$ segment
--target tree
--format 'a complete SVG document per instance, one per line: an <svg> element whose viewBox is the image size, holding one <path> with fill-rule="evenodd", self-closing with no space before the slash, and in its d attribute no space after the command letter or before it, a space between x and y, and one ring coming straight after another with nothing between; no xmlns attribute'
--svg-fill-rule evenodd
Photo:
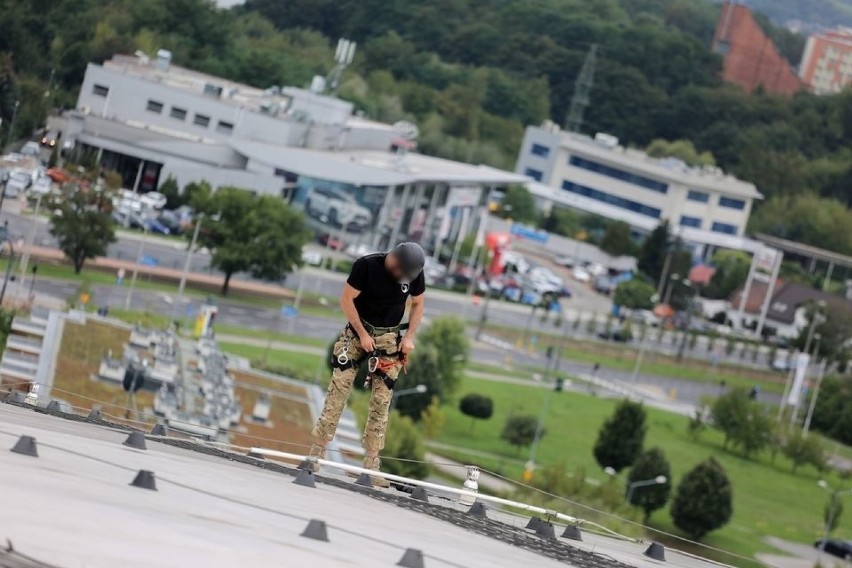
<svg viewBox="0 0 852 568"><path fill-rule="evenodd" d="M444 391L445 385L442 379L442 373L438 351L429 343L421 345L413 352L407 365L408 370L400 374L395 389L401 390L414 388L423 384L427 390L423 393L411 393L398 398L396 402L396 409L401 415L409 417L416 422L420 420L422 414L429 406L434 396L441 401L445 395Z"/></svg>
<svg viewBox="0 0 852 568"><path fill-rule="evenodd" d="M741 251L719 250L713 255L711 263L715 266L715 271L710 281L703 291L704 296L711 299L728 299L734 291L746 281L750 267L751 259L747 254Z"/></svg>
<svg viewBox="0 0 852 568"><path fill-rule="evenodd" d="M437 355L440 382L442 386L440 393L442 400L456 392L463 377L463 372L469 356L469 345L464 322L456 316L441 316L432 320L427 327L418 334L418 350L430 346L434 349Z"/></svg>
<svg viewBox="0 0 852 568"><path fill-rule="evenodd" d="M423 479L429 475L429 467L425 460L425 450L421 436L413 422L409 417L400 415L396 412L391 412L390 423L387 429L384 454L398 459L383 459L382 464L382 469L389 473L417 479Z"/></svg>
<svg viewBox="0 0 852 568"><path fill-rule="evenodd" d="M596 460L601 468L611 467L618 472L634 464L642 450L647 427L646 422L646 413L642 404L625 399L616 408L612 416L602 425L593 451Z"/></svg>
<svg viewBox="0 0 852 568"><path fill-rule="evenodd" d="M782 447L782 451L787 458L792 462L792 472L796 473L797 469L802 465L813 465L817 470L821 471L825 468L826 462L826 458L825 451L822 444L817 436L804 436L800 430L796 429L788 435Z"/></svg>
<svg viewBox="0 0 852 568"><path fill-rule="evenodd" d="M111 202L109 193L97 189L88 191L79 190L65 195L58 203L52 204L53 213L50 219L50 233L57 239L59 247L72 264L76 274L80 273L86 260L105 255L109 244L116 240L113 220L110 215Z"/></svg>
<svg viewBox="0 0 852 568"><path fill-rule="evenodd" d="M181 194L180 189L174 177L170 176L159 185L158 192L166 197L166 209L175 209L184 204L184 196Z"/></svg>
<svg viewBox="0 0 852 568"><path fill-rule="evenodd" d="M667 254L671 245L670 233L670 229L668 221L664 220L649 234L641 245L637 261L637 266L640 271L645 274L655 282L659 281L664 269Z"/></svg>
<svg viewBox="0 0 852 568"><path fill-rule="evenodd" d="M764 449L770 442L773 430L772 422L763 406L752 400L745 389L740 388L732 390L718 398L712 406L711 414L714 424L724 435L723 447L727 447L729 443L739 448L747 458Z"/></svg>
<svg viewBox="0 0 852 568"><path fill-rule="evenodd" d="M294 268L301 265L302 248L310 237L302 215L276 196L266 195L257 197L244 190L236 188L221 188L208 199L198 201L197 212L205 214L203 229L199 235L199 243L212 251L211 265L224 273L222 294L227 295L231 278L236 272L247 272L256 278L273 281L280 281Z"/></svg>
<svg viewBox="0 0 852 568"><path fill-rule="evenodd" d="M824 379L820 393L817 399L812 425L814 429L835 440L848 445L852 444L852 382L836 376L829 376Z"/></svg>
<svg viewBox="0 0 852 568"><path fill-rule="evenodd" d="M819 318L814 329L821 337L819 344L819 356L826 358L830 362L837 363L841 371L845 368L847 362L852 354L850 350L849 343L852 338L852 310L847 303L842 301L831 301L826 309L820 309L813 303L807 306L805 315L807 323L800 330L799 335L792 344L800 349L805 349L810 329L814 318Z"/></svg>
<svg viewBox="0 0 852 568"><path fill-rule="evenodd" d="M616 221L608 224L600 243L600 248L609 254L614 256L631 255L635 254L636 248L632 238L630 225L621 221Z"/></svg>
<svg viewBox="0 0 852 568"><path fill-rule="evenodd" d="M729 522L732 514L732 485L721 465L712 457L698 465L685 475L678 486L671 508L671 513L674 524L692 539L699 540L710 532L723 526Z"/></svg>
<svg viewBox="0 0 852 568"><path fill-rule="evenodd" d="M501 434L501 439L516 447L516 453L519 454L521 449L532 444L535 438L538 422L534 416L511 416L507 419ZM544 429L540 435L544 436Z"/></svg>
<svg viewBox="0 0 852 568"><path fill-rule="evenodd" d="M467 395L461 399L459 407L462 414L471 417L470 431L472 432L477 419L482 420L489 420L493 414L493 400L489 397L473 393Z"/></svg>
<svg viewBox="0 0 852 568"><path fill-rule="evenodd" d="M667 478L665 483L646 486L635 489L632 493L630 503L643 509L646 524L652 512L665 506L671 491L671 475L670 466L663 451L658 448L652 448L639 455L629 473L627 480L628 489L631 483L655 479L660 476Z"/></svg>
<svg viewBox="0 0 852 568"><path fill-rule="evenodd" d="M433 439L437 437L443 429L446 422L446 415L438 397L433 396L429 405L426 409L422 411L420 418L422 425L423 435L428 439Z"/></svg>
<svg viewBox="0 0 852 568"><path fill-rule="evenodd" d="M648 310L652 309L654 305L652 298L655 293L654 286L638 277L635 277L628 281L619 283L616 288L613 297L613 303L618 306L630 309L637 310L643 309Z"/></svg>
<svg viewBox="0 0 852 568"><path fill-rule="evenodd" d="M538 216L535 207L534 199L525 186L513 185L508 188L502 201L502 205L500 215L505 218L509 218L522 223L536 223Z"/></svg>
<svg viewBox="0 0 852 568"><path fill-rule="evenodd" d="M713 166L717 163L711 152L698 152L691 140L684 140L668 141L661 139L656 139L647 147L646 151L649 156L660 158L676 158L693 167L709 166Z"/></svg>

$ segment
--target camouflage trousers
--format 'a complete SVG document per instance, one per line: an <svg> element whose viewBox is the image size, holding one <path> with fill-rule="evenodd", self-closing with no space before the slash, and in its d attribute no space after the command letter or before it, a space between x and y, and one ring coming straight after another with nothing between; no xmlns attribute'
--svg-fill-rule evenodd
<svg viewBox="0 0 852 568"><path fill-rule="evenodd" d="M344 369L335 368L327 391L323 409L312 431L312 435L317 442L328 442L333 439L340 419L350 394L358 369L357 364ZM368 451L379 451L384 448L389 409L393 393L381 378L374 378L371 382L371 396L368 417L362 440L364 449ZM386 373L390 379L396 381L402 365L396 354L398 349L398 333L386 333L374 337L377 349L383 354L380 358L393 364L387 366ZM347 326L335 342L332 355L336 358L345 352L350 361L357 361L370 355L362 349L358 336Z"/></svg>

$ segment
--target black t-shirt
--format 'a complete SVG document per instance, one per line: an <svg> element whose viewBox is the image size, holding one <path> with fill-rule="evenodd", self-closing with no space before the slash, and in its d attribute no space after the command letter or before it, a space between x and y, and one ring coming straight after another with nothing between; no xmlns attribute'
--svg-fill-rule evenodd
<svg viewBox="0 0 852 568"><path fill-rule="evenodd" d="M378 327L390 327L398 325L403 317L408 296L419 296L425 292L425 280L422 271L415 280L407 284L400 283L389 274L385 267L386 253L377 253L364 256L355 261L347 281L348 284L360 292L353 302L361 318L368 323Z"/></svg>

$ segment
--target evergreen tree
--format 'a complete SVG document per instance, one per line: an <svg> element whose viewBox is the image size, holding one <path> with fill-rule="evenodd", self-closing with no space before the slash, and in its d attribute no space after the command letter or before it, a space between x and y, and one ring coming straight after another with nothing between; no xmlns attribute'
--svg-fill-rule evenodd
<svg viewBox="0 0 852 568"><path fill-rule="evenodd" d="M667 253L671 244L669 221L663 220L647 237L640 248L637 265L638 269L649 277L655 282L658 282L663 272Z"/></svg>
<svg viewBox="0 0 852 568"><path fill-rule="evenodd" d="M678 486L671 508L671 513L674 524L692 539L699 540L708 533L723 526L729 522L732 514L732 486L722 466L713 457L698 465L685 475Z"/></svg>
<svg viewBox="0 0 852 568"><path fill-rule="evenodd" d="M516 453L519 454L521 449L532 444L535 438L538 422L536 418L532 416L512 416L507 419L501 434L501 439L516 447ZM544 436L544 429L540 435Z"/></svg>
<svg viewBox="0 0 852 568"><path fill-rule="evenodd" d="M594 455L597 462L602 468L611 467L616 471L620 471L634 464L642 449L646 430L646 413L642 404L633 402L625 399L618 405L612 417L607 420L600 429L597 441L594 447Z"/></svg>
<svg viewBox="0 0 852 568"><path fill-rule="evenodd" d="M461 399L459 407L462 414L471 417L471 422L470 431L472 432L477 419L482 420L490 419L493 414L493 400L489 397L473 393L465 396Z"/></svg>
<svg viewBox="0 0 852 568"><path fill-rule="evenodd" d="M654 479L663 475L666 479L665 483L646 486L634 489L631 496L630 504L643 509L646 523L652 512L661 508L667 503L671 490L671 476L670 465L665 456L664 452L659 448L653 448L640 454L630 471L627 480L628 489L631 483Z"/></svg>
<svg viewBox="0 0 852 568"><path fill-rule="evenodd" d="M634 254L636 248L631 235L630 225L624 222L618 221L609 224L606 229L600 243L600 248L612 256L630 255Z"/></svg>

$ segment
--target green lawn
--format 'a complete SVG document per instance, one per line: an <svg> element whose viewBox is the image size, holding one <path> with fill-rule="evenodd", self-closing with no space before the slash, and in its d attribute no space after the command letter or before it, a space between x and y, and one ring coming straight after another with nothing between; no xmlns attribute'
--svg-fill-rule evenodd
<svg viewBox="0 0 852 568"><path fill-rule="evenodd" d="M219 346L222 351L249 359L256 368L264 368L283 374L291 375L295 378L311 381L317 378L322 382L326 375L330 374L325 365L322 357L314 354L272 349L268 351L263 347L245 345L230 343L220 343Z"/></svg>
<svg viewBox="0 0 852 568"><path fill-rule="evenodd" d="M710 456L715 456L726 468L734 487L734 517L729 525L706 538L708 544L750 556L756 551L769 549L761 542L763 536L772 535L808 544L819 536L822 528L822 511L829 495L816 484L821 476L812 468L803 468L793 476L788 462L780 455L775 465L770 465L768 455L754 462L721 450L721 435L712 431L705 432L699 441L693 441L686 433L687 418L648 408L649 424L646 447L659 446L664 450L672 465L675 482L694 465ZM471 459L462 452L440 451L451 458L466 462L475 461L487 469L498 470L514 478L520 478L522 466L515 460L527 458L527 450L518 453L498 437L505 421L511 413L538 415L545 397L551 396L550 410L537 461L541 466L562 461L572 468L582 468L587 476L604 481L605 475L593 459L592 448L600 425L612 411L617 402L569 392L551 394L545 390L467 378L459 396L473 392L493 397L495 408L494 416L486 422L478 422L471 434L471 420L459 412L455 406L447 407L447 423L437 442L466 447L495 454L495 459ZM673 530L668 510L656 512L651 524L665 530ZM852 515L841 520L840 536L852 536ZM828 481L835 486L843 486L843 482L832 474Z"/></svg>

